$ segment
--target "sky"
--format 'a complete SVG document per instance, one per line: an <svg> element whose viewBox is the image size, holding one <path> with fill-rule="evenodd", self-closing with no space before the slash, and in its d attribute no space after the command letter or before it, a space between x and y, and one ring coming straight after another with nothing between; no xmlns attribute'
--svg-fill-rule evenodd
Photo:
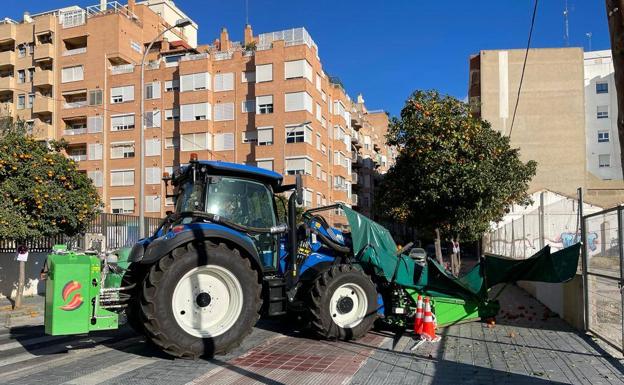
<svg viewBox="0 0 624 385"><path fill-rule="evenodd" d="M307 29L319 47L320 58L326 73L340 78L353 99L362 92L368 109L383 109L394 115L398 115L407 97L416 89L435 89L462 99L466 97L468 82L468 57L482 49L502 49L525 48L527 40L534 0L474 0L470 1L394 0L318 0L314 1L294 0L176 0L176 4L199 25L199 43L210 43L217 37L222 27L227 27L231 40L242 40L248 5L248 15L255 34L303 26ZM589 40L585 34L592 33L591 50L610 49L604 0L569 0L569 46L577 46L589 51ZM538 9L532 44L533 48L565 46L563 13L565 0L540 0ZM3 1L3 16L20 20L24 11L35 13L71 5L90 6L99 0L23 0L19 1Z"/></svg>

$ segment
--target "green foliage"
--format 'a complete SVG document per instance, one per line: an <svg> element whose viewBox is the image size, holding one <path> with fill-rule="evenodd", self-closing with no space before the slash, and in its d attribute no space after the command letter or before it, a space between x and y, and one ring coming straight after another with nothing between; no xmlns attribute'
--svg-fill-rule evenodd
<svg viewBox="0 0 624 385"><path fill-rule="evenodd" d="M275 196L276 198L276 203L278 215L278 223L288 223L288 199L290 196L290 194L280 194ZM297 206L296 213L296 223L302 223L303 219L302 215L305 208Z"/></svg>
<svg viewBox="0 0 624 385"><path fill-rule="evenodd" d="M5 118L0 126L0 238L4 238L21 240L61 234L74 235L84 230L87 223L94 218L100 207L100 200L96 189L85 173L79 171L74 161L64 156L61 151L66 144L62 142L45 143L37 141L27 134L23 122L11 123Z"/></svg>
<svg viewBox="0 0 624 385"><path fill-rule="evenodd" d="M399 155L395 165L386 175L379 187L376 197L376 209L380 216L417 226L427 232L438 228L446 235L459 235L465 240L474 239L487 229L489 222L499 220L512 204L530 204L530 198L526 192L530 181L536 171L536 161L522 162L519 158L518 150L510 147L508 138L493 130L487 122L471 115L469 105L449 96L442 96L436 91L415 91L406 102L399 118L392 118L387 137L388 144L399 147Z"/></svg>

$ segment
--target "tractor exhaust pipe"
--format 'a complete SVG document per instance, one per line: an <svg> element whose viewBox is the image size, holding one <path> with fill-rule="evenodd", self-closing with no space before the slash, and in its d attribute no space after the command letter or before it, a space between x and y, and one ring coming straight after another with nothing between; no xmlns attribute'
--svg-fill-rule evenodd
<svg viewBox="0 0 624 385"><path fill-rule="evenodd" d="M297 204L302 204L303 202L302 180L301 175L296 175L295 191L290 195L288 203L288 212L289 232L290 252L292 272L292 280L294 281L297 276L297 268L296 264L297 258L297 225L296 220Z"/></svg>

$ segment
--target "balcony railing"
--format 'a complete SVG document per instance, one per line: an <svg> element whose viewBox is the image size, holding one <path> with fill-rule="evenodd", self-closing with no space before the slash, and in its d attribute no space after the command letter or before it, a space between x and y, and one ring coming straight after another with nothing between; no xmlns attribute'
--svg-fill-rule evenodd
<svg viewBox="0 0 624 385"><path fill-rule="evenodd" d="M113 75L115 75L134 72L134 64L126 64L122 65L112 66L110 68L112 76Z"/></svg>
<svg viewBox="0 0 624 385"><path fill-rule="evenodd" d="M189 55L181 57L181 61L192 61L205 59L209 58L210 55L207 53L199 53L201 54L197 54Z"/></svg>
<svg viewBox="0 0 624 385"><path fill-rule="evenodd" d="M71 56L85 53L87 52L87 48L85 47L80 47L82 48L77 48L64 51L62 55L65 56Z"/></svg>
<svg viewBox="0 0 624 385"><path fill-rule="evenodd" d="M213 54L214 61L215 60L227 60L232 58L233 56L233 52L226 51L224 52L217 52Z"/></svg>
<svg viewBox="0 0 624 385"><path fill-rule="evenodd" d="M87 159L87 155L85 154L81 154L71 155L72 154L68 155L69 158L77 162L84 161L88 160Z"/></svg>
<svg viewBox="0 0 624 385"><path fill-rule="evenodd" d="M67 128L63 130L63 135L70 136L84 134L88 131L87 130L86 128L76 128L78 129L71 128Z"/></svg>
<svg viewBox="0 0 624 385"><path fill-rule="evenodd" d="M85 100L83 101L65 102L63 107L64 109L68 109L79 108L87 106L87 101Z"/></svg>

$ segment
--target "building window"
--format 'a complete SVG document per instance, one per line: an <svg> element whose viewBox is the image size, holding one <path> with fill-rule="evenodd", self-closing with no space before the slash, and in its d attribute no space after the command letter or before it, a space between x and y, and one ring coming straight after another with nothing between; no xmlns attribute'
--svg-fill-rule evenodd
<svg viewBox="0 0 624 385"><path fill-rule="evenodd" d="M251 113L255 112L255 100L247 100L242 102L242 106L241 109L242 113Z"/></svg>
<svg viewBox="0 0 624 385"><path fill-rule="evenodd" d="M306 110L313 114L313 101L311 96L306 92L297 92L293 93L285 93L285 112L298 111Z"/></svg>
<svg viewBox="0 0 624 385"><path fill-rule="evenodd" d="M18 75L18 83L20 84L25 83L26 79L26 74L25 70L19 70L17 71Z"/></svg>
<svg viewBox="0 0 624 385"><path fill-rule="evenodd" d="M320 180L321 179L322 167L321 163L317 163L316 174L316 178Z"/></svg>
<svg viewBox="0 0 624 385"><path fill-rule="evenodd" d="M605 168L610 167L610 154L600 154L598 158L599 164L599 168Z"/></svg>
<svg viewBox="0 0 624 385"><path fill-rule="evenodd" d="M274 108L273 103L273 96L271 95L265 95L263 96L258 96L256 99L256 113L259 114L266 114L273 113Z"/></svg>
<svg viewBox="0 0 624 385"><path fill-rule="evenodd" d="M32 108L34 103L35 94L33 93L29 93L28 96L26 108Z"/></svg>
<svg viewBox="0 0 624 385"><path fill-rule="evenodd" d="M126 102L134 100L134 86L125 86L121 87L113 87L111 90L111 102L113 104Z"/></svg>
<svg viewBox="0 0 624 385"><path fill-rule="evenodd" d="M129 114L127 115L119 115L111 117L111 131L122 131L127 130L134 129L135 123L134 114Z"/></svg>
<svg viewBox="0 0 624 385"><path fill-rule="evenodd" d="M189 104L185 104L180 106L180 120L184 122L184 121L211 120L211 107L210 103L205 103Z"/></svg>
<svg viewBox="0 0 624 385"><path fill-rule="evenodd" d="M101 89L96 89L94 90L90 90L89 93L88 97L89 105L93 106L94 105L101 105L103 101L103 93Z"/></svg>
<svg viewBox="0 0 624 385"><path fill-rule="evenodd" d="M18 47L18 57L24 57L26 54L26 45L24 44L20 44Z"/></svg>
<svg viewBox="0 0 624 385"><path fill-rule="evenodd" d="M214 121L228 121L234 119L234 103L218 103L214 105Z"/></svg>
<svg viewBox="0 0 624 385"><path fill-rule="evenodd" d="M133 213L134 209L134 198L114 198L110 200L111 209L112 214L122 214Z"/></svg>
<svg viewBox="0 0 624 385"><path fill-rule="evenodd" d="M234 133L221 133L214 135L214 151L228 151L234 149Z"/></svg>
<svg viewBox="0 0 624 385"><path fill-rule="evenodd" d="M266 64L262 65L257 65L256 68L256 83L272 81L273 80L272 65L273 64Z"/></svg>
<svg viewBox="0 0 624 385"><path fill-rule="evenodd" d="M600 83L596 83L596 92L597 94L601 94L608 93L608 83L606 82L598 82Z"/></svg>
<svg viewBox="0 0 624 385"><path fill-rule="evenodd" d="M161 86L160 82L156 81L156 82L147 83L145 86L145 99L159 99L160 97L160 90Z"/></svg>
<svg viewBox="0 0 624 385"><path fill-rule="evenodd" d="M190 134L186 134L180 135L181 151L187 151L208 150L212 149L212 138L209 133L192 133Z"/></svg>
<svg viewBox="0 0 624 385"><path fill-rule="evenodd" d="M170 92L179 90L180 86L180 80L178 79L172 79L174 80L165 81L165 92Z"/></svg>
<svg viewBox="0 0 624 385"><path fill-rule="evenodd" d="M242 132L242 142L245 143L249 144L250 143L257 143L257 131L255 130L253 131L246 131Z"/></svg>
<svg viewBox="0 0 624 385"><path fill-rule="evenodd" d="M103 175L102 171L98 170L94 170L96 171L88 171L87 176L92 180L94 187L102 187L103 185Z"/></svg>
<svg viewBox="0 0 624 385"><path fill-rule="evenodd" d="M274 163L273 159L258 159L256 162L256 167L257 167L272 171L274 170Z"/></svg>
<svg viewBox="0 0 624 385"><path fill-rule="evenodd" d="M117 143L111 143L111 159L134 158L135 154L134 142L121 142Z"/></svg>
<svg viewBox="0 0 624 385"><path fill-rule="evenodd" d="M312 162L310 159L303 157L299 157L297 158L290 158L286 159L286 174L291 175L301 174L312 175Z"/></svg>
<svg viewBox="0 0 624 385"><path fill-rule="evenodd" d="M609 142L610 138L610 134L609 131L599 131L598 134L598 142L600 143Z"/></svg>
<svg viewBox="0 0 624 385"><path fill-rule="evenodd" d="M160 202L160 196L155 195L149 196L145 196L145 211L148 212L160 212L161 203Z"/></svg>
<svg viewBox="0 0 624 385"><path fill-rule="evenodd" d="M241 75L241 82L248 82L252 83L255 82L256 78L256 74L255 71L243 71Z"/></svg>
<svg viewBox="0 0 624 385"><path fill-rule="evenodd" d="M285 61L285 79L302 78L307 78L311 83L313 73L311 65L304 59L293 61Z"/></svg>
<svg viewBox="0 0 624 385"><path fill-rule="evenodd" d="M215 75L214 80L214 92L223 91L228 91L234 89L234 73L221 73Z"/></svg>
<svg viewBox="0 0 624 385"><path fill-rule="evenodd" d="M179 148L179 138L173 137L167 137L169 138L165 138L165 149L172 149Z"/></svg>
<svg viewBox="0 0 624 385"><path fill-rule="evenodd" d="M112 170L111 173L111 186L130 186L134 185L134 170Z"/></svg>
<svg viewBox="0 0 624 385"><path fill-rule="evenodd" d="M161 178L161 174L160 167L147 167L146 169L145 167L146 177L146 184L160 184Z"/></svg>
<svg viewBox="0 0 624 385"><path fill-rule="evenodd" d="M154 111L149 111L145 112L145 127L148 128L157 128L161 127L161 114L160 110L152 110Z"/></svg>
<svg viewBox="0 0 624 385"><path fill-rule="evenodd" d="M67 67L62 69L61 76L61 82L64 83L66 82L81 81L84 79L83 66L75 66L71 67Z"/></svg>
<svg viewBox="0 0 624 385"><path fill-rule="evenodd" d="M165 110L165 120L169 120L178 121L180 120L180 112L179 108L173 108L175 109L171 109Z"/></svg>
<svg viewBox="0 0 624 385"><path fill-rule="evenodd" d="M259 127L257 130L257 141L258 145L262 146L267 145L272 145L273 143L273 127Z"/></svg>
<svg viewBox="0 0 624 385"><path fill-rule="evenodd" d="M17 109L24 109L25 107L26 99L26 95L24 94L19 94L17 100Z"/></svg>
<svg viewBox="0 0 624 385"><path fill-rule="evenodd" d="M307 126L297 125L286 125L286 143L298 143L303 142L312 143L312 131L311 127Z"/></svg>
<svg viewBox="0 0 624 385"><path fill-rule="evenodd" d="M92 143L88 144L88 149L87 153L88 157L88 160L101 160L103 156L103 145L99 143Z"/></svg>
<svg viewBox="0 0 624 385"><path fill-rule="evenodd" d="M157 156L161 154L161 142L159 138L154 138L150 139L146 139L145 142L145 156Z"/></svg>
<svg viewBox="0 0 624 385"><path fill-rule="evenodd" d="M101 116L94 116L92 117L87 117L87 132L90 133L97 133L102 132L103 128L103 117Z"/></svg>
<svg viewBox="0 0 624 385"><path fill-rule="evenodd" d="M29 82L33 82L34 80L35 69L33 68L29 68L28 71L28 80Z"/></svg>
<svg viewBox="0 0 624 385"><path fill-rule="evenodd" d="M208 72L201 72L203 73L198 73L186 75L181 75L179 82L179 88L181 92L203 90L210 89L210 83L211 77Z"/></svg>
<svg viewBox="0 0 624 385"><path fill-rule="evenodd" d="M597 106L597 119L609 118L608 117L608 107L607 105L603 105L601 106Z"/></svg>

